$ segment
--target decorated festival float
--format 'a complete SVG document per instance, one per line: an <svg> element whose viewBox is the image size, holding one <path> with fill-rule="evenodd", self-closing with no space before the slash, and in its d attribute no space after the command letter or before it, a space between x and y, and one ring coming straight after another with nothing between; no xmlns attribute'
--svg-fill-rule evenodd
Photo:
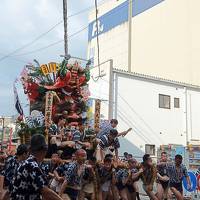
<svg viewBox="0 0 200 200"><path fill-rule="evenodd" d="M26 117L22 115L19 116L17 121L18 127L18 134L20 138L20 142L25 144L29 144L31 136L36 133L44 134L48 143L49 128L55 124L57 124L60 117L63 117L66 121L66 129L69 130L73 129L73 131L78 130L88 130L87 123L87 115L88 107L87 105L90 93L88 86L88 82L90 79L90 62L87 62L85 66L80 66L76 60L73 64L69 64L68 59L64 59L61 64L54 63L52 62L47 64L41 65L36 61L34 61L35 65L29 64L24 68L20 78L21 82L23 86L24 92L27 96L30 104L30 115Z"/></svg>

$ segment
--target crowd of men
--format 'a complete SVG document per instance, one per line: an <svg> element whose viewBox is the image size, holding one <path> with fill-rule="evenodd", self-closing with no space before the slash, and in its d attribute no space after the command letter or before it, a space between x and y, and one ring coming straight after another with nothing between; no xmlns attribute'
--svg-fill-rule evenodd
<svg viewBox="0 0 200 200"><path fill-rule="evenodd" d="M109 124L97 132L96 137L91 137L88 141L83 139L84 133L79 129L71 133L68 129L66 134L62 132L65 126L64 119L60 118L56 128L50 128L49 142L51 149L50 153L44 136L40 134L32 135L30 148L23 144L19 145L15 155L7 157L2 174L5 178L4 187L8 192L4 195L3 199L22 200L38 200L42 199L55 200L65 199L78 200L82 200L86 199L91 200L137 200L143 199L140 195L141 189L141 184L148 197L153 200L160 200L171 199L172 192L178 200L183 200L183 194L182 181L185 176L189 189L191 185L186 167L182 163L182 155L176 155L174 162L169 162L166 152L162 152L160 160L155 164L149 154L145 154L141 163L136 160L132 154L125 153L123 158L119 159L118 150L120 148L119 137L124 136L132 129L120 133L115 129L118 123L116 119L111 120ZM50 161L44 160L47 153L51 155Z"/></svg>

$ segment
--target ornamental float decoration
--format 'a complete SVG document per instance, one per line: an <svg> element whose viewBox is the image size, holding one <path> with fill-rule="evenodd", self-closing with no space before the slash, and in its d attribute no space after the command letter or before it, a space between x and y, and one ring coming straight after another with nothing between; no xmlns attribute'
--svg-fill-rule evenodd
<svg viewBox="0 0 200 200"><path fill-rule="evenodd" d="M87 102L89 98L90 94L88 86L88 82L90 79L90 69L89 71L90 61L83 67L76 61L72 64L68 64L68 60L65 59L59 64L53 62L46 64L41 65L36 61L34 61L34 65L32 64L26 65L21 74L20 80L21 80L23 86L24 92L27 96L30 103L30 112L37 113L40 117L43 116L46 124L46 119L45 110L47 106L46 95L50 92L53 96L53 101L50 115L52 119L51 120L56 123L60 116L64 116L69 126L71 125L76 126L80 126L84 124L87 118L85 113L87 112ZM29 117L26 117L25 124L33 125L32 121L33 118L31 114ZM41 121L38 122L41 123Z"/></svg>

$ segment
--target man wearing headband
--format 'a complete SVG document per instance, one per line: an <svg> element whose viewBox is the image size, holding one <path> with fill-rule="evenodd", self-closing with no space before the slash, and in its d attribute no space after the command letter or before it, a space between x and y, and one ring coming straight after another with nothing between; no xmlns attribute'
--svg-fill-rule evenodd
<svg viewBox="0 0 200 200"><path fill-rule="evenodd" d="M134 177L135 173L137 173L139 169L139 164L138 164L136 159L132 158L128 160L129 172L131 176L131 178L129 180L127 186L129 192L128 195L130 195L131 198L128 199L135 199L140 200L139 191L138 183L137 183L139 179L140 178L133 179L132 177Z"/></svg>
<svg viewBox="0 0 200 200"><path fill-rule="evenodd" d="M57 153L58 147L61 146L63 135L64 137L65 129L66 119L62 116L60 116L58 120L57 126L56 124L52 124L49 128L50 147L51 152L50 153L52 154Z"/></svg>
<svg viewBox="0 0 200 200"><path fill-rule="evenodd" d="M103 136L104 135L109 135L109 134L112 129L116 129L118 124L118 120L117 119L113 119L109 121L111 122L110 123L106 125L103 126L105 127L100 127L100 130L98 134L97 133L97 138L99 138ZM121 133L118 133L118 137L123 136L124 136L129 133L132 129L133 128L129 128L128 130Z"/></svg>
<svg viewBox="0 0 200 200"><path fill-rule="evenodd" d="M50 188L56 192L59 193L61 187L63 182L64 182L64 172L67 170L68 166L69 163L64 162L59 165L61 166L59 166L55 169L53 173L54 175L54 177L50 185Z"/></svg>
<svg viewBox="0 0 200 200"><path fill-rule="evenodd" d="M167 200L168 193L169 189L169 179L168 175L167 166L165 165L161 166L163 165L158 165L157 168L158 171L157 176L157 190L158 198L161 199ZM161 156L160 162L167 163L168 161L167 153L162 151Z"/></svg>
<svg viewBox="0 0 200 200"><path fill-rule="evenodd" d="M141 178L141 179L143 183L143 188L145 192L146 192L150 199L154 200L158 200L160 199L156 196L158 195L154 193L153 188L157 175L157 169L155 165L153 163L152 159L149 154L145 154L143 157L143 162L141 163L141 167L138 172L132 175L133 180L134 179Z"/></svg>
<svg viewBox="0 0 200 200"><path fill-rule="evenodd" d="M116 186L119 192L119 194L121 198L121 199L126 200L128 200L128 192L127 185L129 178L129 172L126 166L123 166L122 168L122 166L117 170L116 175Z"/></svg>
<svg viewBox="0 0 200 200"><path fill-rule="evenodd" d="M114 148L115 152L116 159L118 159L118 149L120 148L120 144L118 138L117 139L118 133L119 132L115 129L114 129L110 130L110 131L109 135L104 135L102 136L97 140L99 144L98 144L96 152L96 156L98 161L102 161L105 157L105 155L109 152L109 148L111 147Z"/></svg>
<svg viewBox="0 0 200 200"><path fill-rule="evenodd" d="M80 192L81 186L82 181L85 170L85 162L87 158L86 150L80 149L78 150L77 150L75 154L76 160L73 162L69 163L67 170L65 172L65 180L62 185L61 188L59 195L62 196L65 194L70 197L71 200L76 200Z"/></svg>
<svg viewBox="0 0 200 200"><path fill-rule="evenodd" d="M112 158L108 156L104 158L103 165L102 165L98 167L98 177L100 186L99 191L99 199L104 200L109 199L109 194L111 187L111 186L114 182L114 178L115 170L112 164Z"/></svg>
<svg viewBox="0 0 200 200"><path fill-rule="evenodd" d="M186 178L188 189L191 189L191 181L189 176L188 173L186 166L181 162L183 162L183 158L181 155L177 154L175 157L175 159L174 163L167 163L166 165L167 169L167 173L169 177L169 185L170 189L177 199L178 200L182 200L184 199L183 194L183 189L182 182L184 177Z"/></svg>
<svg viewBox="0 0 200 200"><path fill-rule="evenodd" d="M35 134L31 139L31 154L19 168L18 168L13 181L13 189L11 193L11 199L14 200L27 200L25 199L38 200L44 199L53 200L61 200L61 198L54 192L48 188L47 181L45 175L42 171L39 166L39 163L43 161L47 152L47 145L45 141L45 137L43 135L39 134Z"/></svg>

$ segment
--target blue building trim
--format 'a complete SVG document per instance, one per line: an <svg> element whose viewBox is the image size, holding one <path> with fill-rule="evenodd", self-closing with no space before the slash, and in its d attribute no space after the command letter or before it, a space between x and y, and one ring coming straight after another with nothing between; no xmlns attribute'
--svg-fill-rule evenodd
<svg viewBox="0 0 200 200"><path fill-rule="evenodd" d="M119 25L127 21L128 21L128 0L126 1L110 11L98 18L99 34L99 35L106 32ZM133 0L133 17L144 12L149 9L164 1L165 0ZM89 41L96 37L97 33L96 22L95 20L89 24L88 35L88 39Z"/></svg>

